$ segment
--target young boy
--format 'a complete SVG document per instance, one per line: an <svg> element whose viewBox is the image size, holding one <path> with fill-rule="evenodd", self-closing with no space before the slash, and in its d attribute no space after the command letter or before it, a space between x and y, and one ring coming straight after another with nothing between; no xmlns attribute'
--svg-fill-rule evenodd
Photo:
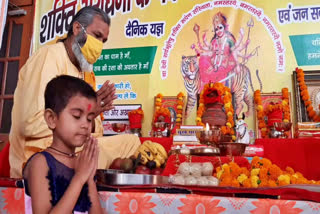
<svg viewBox="0 0 320 214"><path fill-rule="evenodd" d="M45 150L32 156L27 163L23 171L23 176L25 180L25 190L27 195L31 196L33 213L70 213L75 212L88 213L102 213L95 182L94 177L96 171L98 159L98 153L97 140L91 136L92 121L94 120L97 96L95 92L90 85L78 78L66 75L62 75L51 80L47 85L45 92L45 111L44 115L46 123L53 133L52 145ZM83 150L79 153L76 153L76 148L83 146Z"/></svg>

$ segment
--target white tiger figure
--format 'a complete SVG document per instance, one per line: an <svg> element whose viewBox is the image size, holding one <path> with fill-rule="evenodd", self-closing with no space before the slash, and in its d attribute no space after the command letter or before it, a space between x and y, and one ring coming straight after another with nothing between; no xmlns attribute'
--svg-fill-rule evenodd
<svg viewBox="0 0 320 214"><path fill-rule="evenodd" d="M254 90L251 77L251 73L248 67L242 64L240 64L240 72L235 73L235 74L229 81L229 86L233 95L233 97L236 109L235 108L235 112L238 116L240 114L244 107L243 102L247 105L247 110L245 114L246 118L247 117L252 114L254 107L253 102L253 98L250 92L249 91L249 83L253 93L255 91ZM260 91L262 91L262 83L259 76L259 72L260 71L256 70L256 75L259 82L260 87Z"/></svg>
<svg viewBox="0 0 320 214"><path fill-rule="evenodd" d="M200 91L200 76L198 62L197 56L182 56L181 68L181 72L184 80L184 84L188 94L187 100L186 113L186 117L188 117L196 104L197 100L197 95Z"/></svg>

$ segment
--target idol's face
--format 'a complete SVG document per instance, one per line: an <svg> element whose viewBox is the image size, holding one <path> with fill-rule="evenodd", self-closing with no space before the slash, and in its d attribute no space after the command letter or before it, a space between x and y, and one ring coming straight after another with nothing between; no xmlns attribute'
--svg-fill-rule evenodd
<svg viewBox="0 0 320 214"><path fill-rule="evenodd" d="M217 24L213 26L215 27L214 30L215 32L218 37L222 37L224 34L225 28L223 24Z"/></svg>

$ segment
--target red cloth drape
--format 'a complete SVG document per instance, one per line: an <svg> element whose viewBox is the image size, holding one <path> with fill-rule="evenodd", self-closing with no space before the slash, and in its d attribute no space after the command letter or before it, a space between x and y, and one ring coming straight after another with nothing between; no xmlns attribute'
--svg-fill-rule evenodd
<svg viewBox="0 0 320 214"><path fill-rule="evenodd" d="M302 139L257 139L255 143L258 145L264 145L264 157L268 158L274 163L278 165L281 169L285 169L288 166L292 167L296 171L300 172L308 179L320 180L320 166L319 168L320 160L320 139L312 138L306 138Z"/></svg>

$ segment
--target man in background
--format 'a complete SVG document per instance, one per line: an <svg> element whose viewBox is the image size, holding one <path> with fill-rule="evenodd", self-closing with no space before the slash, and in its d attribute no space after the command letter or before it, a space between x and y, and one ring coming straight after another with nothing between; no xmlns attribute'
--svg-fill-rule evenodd
<svg viewBox="0 0 320 214"><path fill-rule="evenodd" d="M101 54L103 43L107 41L109 33L110 19L106 13L100 9L95 7L84 7L73 18L66 38L58 41L56 44L48 45L41 48L31 56L23 67L21 68L17 85L14 95L14 103L12 111L12 124L9 137L10 145L9 161L10 165L10 177L16 178L20 178L22 174L22 166L31 155L51 145L52 139L52 131L48 128L44 119L44 91L47 84L51 79L59 75L68 75L84 79L87 82L95 89L96 85L95 77L92 71L93 65ZM103 128L100 116L103 112L113 108L113 100L116 99L114 83L113 85L107 80L97 92L97 101L96 118L92 126L93 136L97 137L100 151L98 168L105 168L109 166L114 158L121 157L128 157L134 153L140 143L139 139L133 135L127 137L125 141L115 140L111 138L103 137Z"/></svg>

